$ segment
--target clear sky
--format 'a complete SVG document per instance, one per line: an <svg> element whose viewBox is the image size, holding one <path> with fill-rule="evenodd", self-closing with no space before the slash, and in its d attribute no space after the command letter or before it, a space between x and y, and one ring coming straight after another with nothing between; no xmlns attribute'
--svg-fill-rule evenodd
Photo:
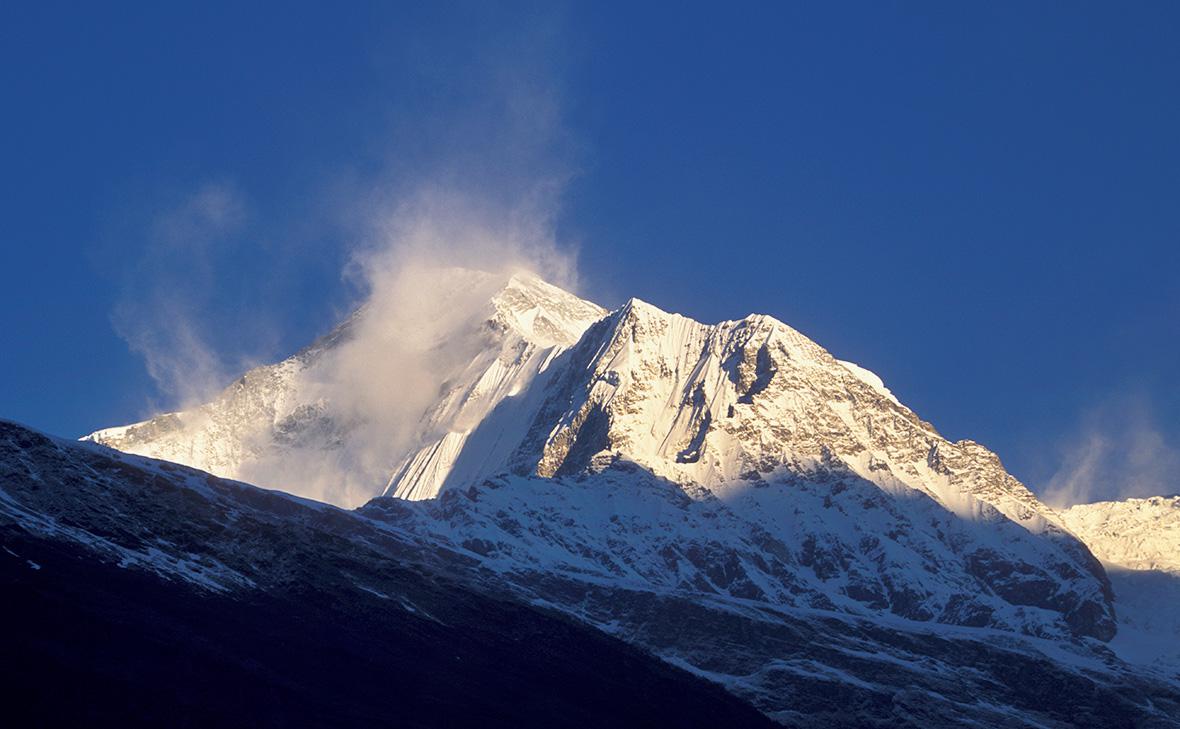
<svg viewBox="0 0 1180 729"><path fill-rule="evenodd" d="M266 9L210 2L188 9L28 2L7 5L0 23L0 251L0 415L69 437L138 418L177 401L176 381L283 357L328 328L357 295L344 271L358 240L372 235L371 213L426 181L452 183L494 207L543 190L557 247L576 256L580 293L611 306L633 295L707 322L758 312L776 315L835 353L876 371L900 398L951 438L972 438L996 450L1014 473L1038 490L1087 479L1092 495L1180 490L1180 109L1180 3L777 3L686 6L595 3L504 8L436 3L289 3ZM152 380L143 353L171 349L170 369Z"/></svg>

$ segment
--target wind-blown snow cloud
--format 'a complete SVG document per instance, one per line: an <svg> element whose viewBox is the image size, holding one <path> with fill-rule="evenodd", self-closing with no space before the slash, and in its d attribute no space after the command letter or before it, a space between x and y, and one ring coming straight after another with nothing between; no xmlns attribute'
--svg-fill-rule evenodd
<svg viewBox="0 0 1180 729"><path fill-rule="evenodd" d="M1142 398L1124 397L1109 400L1087 414L1078 430L1061 448L1062 464L1043 490L1042 499L1051 506L1062 507L1080 503L1157 495L1170 495L1180 491L1180 448L1168 441L1154 419L1148 402Z"/></svg>
<svg viewBox="0 0 1180 729"><path fill-rule="evenodd" d="M348 263L342 275L354 292L352 303L338 314L342 319L355 310L348 339L320 362L302 385L347 434L347 443L332 453L274 454L262 448L236 477L342 505L355 505L378 491L420 427L421 416L449 379L469 363L481 341L479 335L496 282L523 270L570 289L576 285L576 246L557 237L557 221L565 188L576 173L576 146L562 119L562 94L555 63L563 46L558 17L531 23L530 33L487 38L448 59L425 45L394 61L420 77L423 88L446 87L446 94L429 93L402 111L394 110L379 172L358 175L343 172L322 182L338 212ZM234 239L248 213L242 194L230 185L201 187L190 199L160 216L154 241L135 278L151 282L143 289L134 287L114 318L121 334L144 359L159 388L182 407L205 401L242 372L243 365L263 360L267 353L220 353L210 345L204 297L216 296L226 271L217 266L216 247ZM455 268L491 272L491 277L464 277Z"/></svg>
<svg viewBox="0 0 1180 729"><path fill-rule="evenodd" d="M420 444L413 439L443 434L422 432L424 413L483 348L487 347L489 302L511 274L526 271L568 284L574 276L572 254L555 243L548 213L528 208L504 209L449 191L429 189L396 207L378 226L382 238L356 252L350 273L365 290L364 302L350 319L348 336L301 376L301 395L319 404L344 434L342 446L328 454L318 450L288 451L255 459L244 466L239 478L344 506L358 506L380 492L403 457Z"/></svg>
<svg viewBox="0 0 1180 729"><path fill-rule="evenodd" d="M131 349L143 357L147 369L160 391L176 405L192 404L214 392L241 362L228 362L208 344L206 326L209 303L217 296L218 258L223 248L232 244L248 214L244 195L228 182L204 183L176 204L157 215L151 223L138 259L127 269L122 295L112 314L112 324Z"/></svg>
<svg viewBox="0 0 1180 729"><path fill-rule="evenodd" d="M487 318L489 300L510 274L525 271L572 289L576 284L576 247L557 238L557 219L564 190L575 169L569 136L562 121L560 83L546 68L557 40L546 26L544 32L529 38L504 38L473 50L460 69L460 100L396 121L389 151L390 171L346 204L347 212L365 222L344 274L357 288L361 303L349 338L317 367L308 389L329 405L334 420L351 426L346 444L335 460L287 457L256 462L244 476L277 485L298 477L303 494L344 505L360 504L381 488L421 430L423 414L484 345L481 329ZM438 71L434 56L409 60L421 64L424 79ZM491 276L470 275L463 270L486 272Z"/></svg>

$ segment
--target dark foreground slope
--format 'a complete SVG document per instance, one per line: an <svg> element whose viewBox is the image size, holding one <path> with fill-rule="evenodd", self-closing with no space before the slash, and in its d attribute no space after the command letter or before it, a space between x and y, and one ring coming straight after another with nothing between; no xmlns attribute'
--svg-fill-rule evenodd
<svg viewBox="0 0 1180 729"><path fill-rule="evenodd" d="M190 469L49 438L14 424L0 421L0 599L4 602L5 655L0 664L6 719L13 726L547 726L764 726L768 720L721 689L582 624L454 582L447 566L464 559L456 554L426 551L348 513L212 477Z"/></svg>
<svg viewBox="0 0 1180 729"><path fill-rule="evenodd" d="M497 571L495 563L457 542L480 515L461 504L493 505L483 488L453 493L430 505L382 499L355 513L220 479L189 468L48 437L0 420L0 586L5 632L0 678L4 691L3 726L226 726L735 727L768 725L747 700L782 724L794 727L1179 727L1180 686L1174 677L1141 673L1089 637L1062 644L994 630L923 624L813 610L774 610L752 603L678 592L651 592L555 572ZM444 522L419 512L420 506L447 516ZM693 666L714 684L674 666ZM554 538L570 526L553 518ZM558 480L549 486L570 490L576 484Z"/></svg>

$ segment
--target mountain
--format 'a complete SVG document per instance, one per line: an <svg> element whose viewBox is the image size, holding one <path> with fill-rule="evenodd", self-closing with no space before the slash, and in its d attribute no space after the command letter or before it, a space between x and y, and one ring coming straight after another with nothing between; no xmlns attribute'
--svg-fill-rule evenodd
<svg viewBox="0 0 1180 729"><path fill-rule="evenodd" d="M5 718L12 726L437 727L732 726L756 728L770 724L760 713L713 685L551 610L526 605L482 584L463 555L423 548L344 510L221 479L181 466L49 437L13 423L0 420L0 572L7 630L0 677L6 692Z"/></svg>
<svg viewBox="0 0 1180 729"><path fill-rule="evenodd" d="M320 493L321 461L348 484L346 504L380 494L354 513L385 534L470 561L479 576L520 601L555 609L723 686L785 725L818 725L1104 725L1134 716L1142 725L1170 725L1176 676L1167 665L1141 669L1121 661L1105 644L1117 633L1115 597L1103 566L1061 519L1007 472L994 454L973 441L950 442L898 401L875 374L834 356L784 323L763 315L708 326L633 299L611 313L531 277L448 271L439 284L458 285L471 307L436 307L392 325L387 307L363 308L331 334L286 362L253 371L208 405L89 436L100 443L246 478L260 463L284 462L262 483L299 493ZM408 367L384 367L390 361L424 364L438 387L395 419L349 407L351 376L387 408L406 405L380 397L383 388L413 397ZM370 357L374 329L418 344L396 347L399 357Z"/></svg>

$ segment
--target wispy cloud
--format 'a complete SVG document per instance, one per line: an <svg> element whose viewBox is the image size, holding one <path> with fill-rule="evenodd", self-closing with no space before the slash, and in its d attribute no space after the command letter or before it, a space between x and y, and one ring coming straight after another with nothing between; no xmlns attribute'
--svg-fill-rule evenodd
<svg viewBox="0 0 1180 729"><path fill-rule="evenodd" d="M148 372L171 405L192 404L223 385L227 375L238 362L226 362L207 341L208 305L217 296L218 260L223 248L232 244L249 214L245 196L232 184L224 181L202 184L178 202L157 214L150 224L137 258L130 261L125 269L121 295L112 314L112 324L131 349L143 357Z"/></svg>
<svg viewBox="0 0 1180 729"><path fill-rule="evenodd" d="M1080 503L1180 493L1180 446L1169 441L1153 415L1150 401L1141 396L1122 396L1110 399L1088 412L1075 432L1060 447L1061 465L1042 491L1042 499L1051 506L1062 507Z"/></svg>

